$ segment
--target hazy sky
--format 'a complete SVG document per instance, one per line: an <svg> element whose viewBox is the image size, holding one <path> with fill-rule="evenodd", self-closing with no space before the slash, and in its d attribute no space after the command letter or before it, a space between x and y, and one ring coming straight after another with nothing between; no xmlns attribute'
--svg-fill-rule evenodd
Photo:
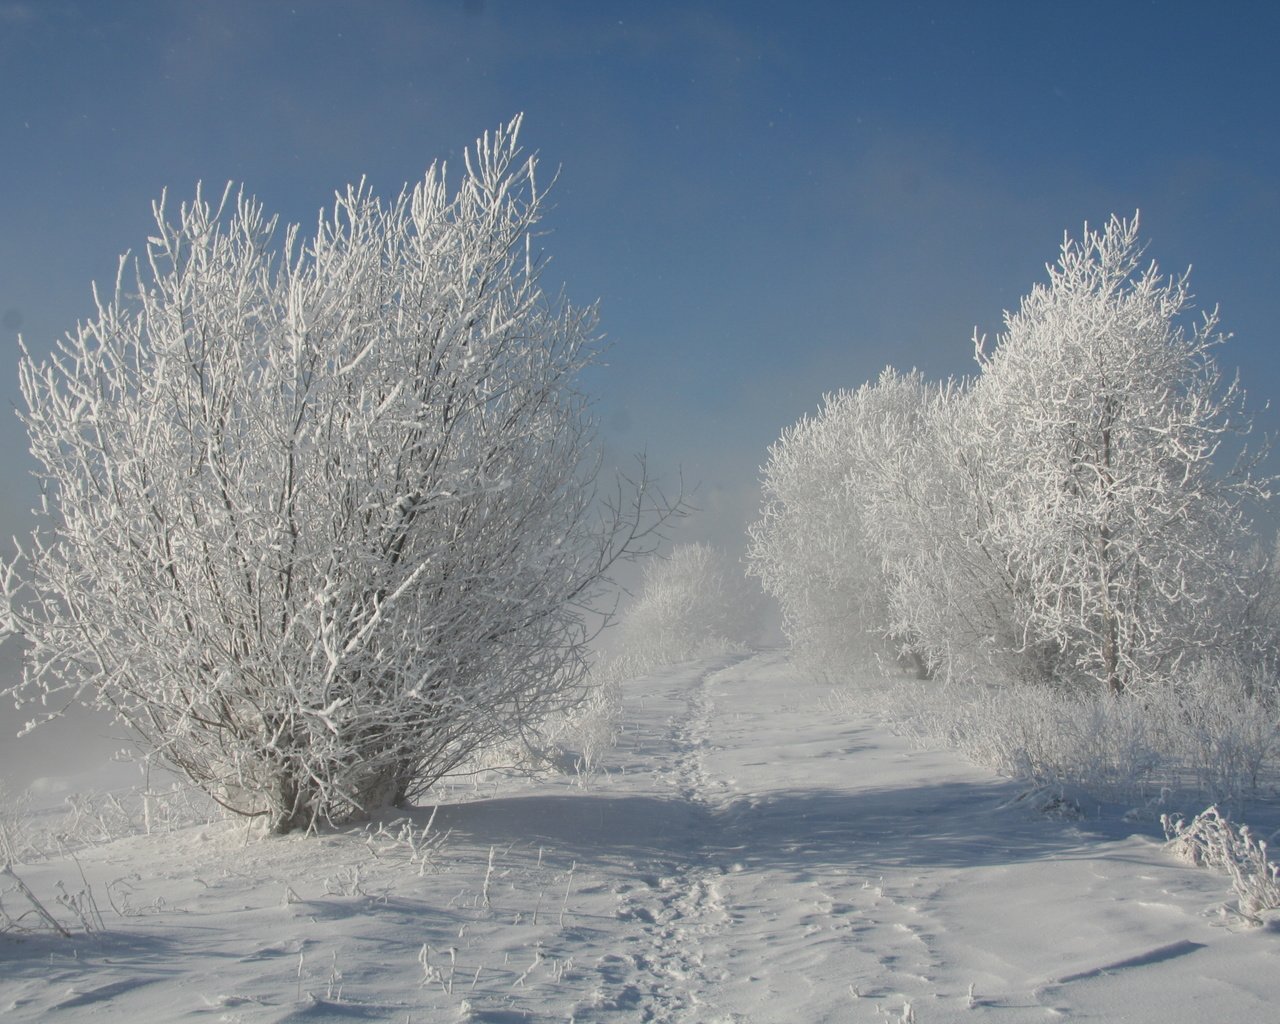
<svg viewBox="0 0 1280 1024"><path fill-rule="evenodd" d="M166 186L175 200L191 196L195 183L242 182L284 218L310 224L336 188L364 174L386 195L521 110L526 143L562 172L545 245L553 258L548 280L579 303L600 299L610 365L591 377L607 442L617 450L645 448L666 472L682 464L708 510L689 535L735 530L749 517L759 464L781 428L816 407L823 390L860 384L888 362L942 376L971 370L973 327L991 332L1054 257L1063 232L1140 208L1152 255L1170 270L1192 263L1200 301L1220 304L1235 341L1222 352L1259 403L1280 391L1273 344L1280 315L1280 135L1277 131L1279 7L1264 4L1082 3L893 4L437 2L0 2L0 316L0 382L13 398L17 332L37 351L89 312L90 280L111 281L118 254L144 244L151 200ZM0 420L5 532L31 502L21 427Z"/></svg>
<svg viewBox="0 0 1280 1024"><path fill-rule="evenodd" d="M16 401L17 333L37 352L90 311L90 281L111 282L119 253L146 243L150 203L166 186L175 200L190 197L196 183L241 182L284 218L310 224L335 189L364 174L385 196L522 110L525 142L562 171L545 245L553 258L547 282L582 304L599 298L610 363L590 377L606 440L615 452L646 448L659 468L700 482L703 513L685 536L736 536L753 511L758 467L781 428L816 408L823 391L862 383L888 362L941 377L971 370L973 327L990 333L1054 258L1064 232L1140 208L1151 254L1170 271L1194 263L1193 288L1237 336L1221 357L1239 372L1257 407L1280 392L1275 343L1280 310L1279 4L1130 3L866 3L352 2L0 2L0 387ZM12 534L35 499L20 424L0 418L0 528Z"/></svg>

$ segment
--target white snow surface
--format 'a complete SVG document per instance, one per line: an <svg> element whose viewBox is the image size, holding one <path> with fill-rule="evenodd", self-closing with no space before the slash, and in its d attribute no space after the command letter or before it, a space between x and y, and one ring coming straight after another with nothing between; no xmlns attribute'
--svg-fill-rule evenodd
<svg viewBox="0 0 1280 1024"><path fill-rule="evenodd" d="M71 894L90 886L106 927L93 934L0 936L0 1015L7 1021L350 1021L607 1022L1098 1021L1275 1021L1280 997L1280 932L1236 923L1218 911L1228 895L1225 877L1174 861L1149 821L1130 825L1116 815L1074 820L1044 815L1018 798L1020 788L947 752L919 750L872 718L832 712L824 685L800 675L779 652L696 663L625 684L624 734L599 775L585 788L573 776L455 786L410 816L417 838L430 821L429 840L398 841L404 822L305 836L250 838L242 824L221 821L164 834L140 835L15 868L25 883L69 926L76 923L56 901L59 880Z"/></svg>

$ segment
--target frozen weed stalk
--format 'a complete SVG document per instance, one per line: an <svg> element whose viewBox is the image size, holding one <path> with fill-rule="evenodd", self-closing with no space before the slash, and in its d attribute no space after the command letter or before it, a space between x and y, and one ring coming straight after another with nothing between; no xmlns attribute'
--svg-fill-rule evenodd
<svg viewBox="0 0 1280 1024"><path fill-rule="evenodd" d="M573 881L574 874L576 870L576 858L572 863L566 879L566 885L558 922L560 928L564 928L564 920L567 909L567 905Z"/></svg>
<svg viewBox="0 0 1280 1024"><path fill-rule="evenodd" d="M532 961L524 970L514 982L512 987L525 987L526 981L535 969L542 964L544 957L540 941L534 948L534 957Z"/></svg>
<svg viewBox="0 0 1280 1024"><path fill-rule="evenodd" d="M75 892L69 891L61 880L54 884L58 892L56 901L74 915L80 922L85 934L100 933L106 929L90 884L78 859L73 854L71 858L75 864L81 877L83 888Z"/></svg>
<svg viewBox="0 0 1280 1024"><path fill-rule="evenodd" d="M0 932L17 932L35 930L24 923L25 918L31 914L35 915L40 928L49 930L64 938L70 938L71 934L48 910L16 873L9 862L0 869L0 876L9 879L11 887L0 895ZM16 892L22 896L31 909L14 918L3 905L3 896L11 892Z"/></svg>
<svg viewBox="0 0 1280 1024"><path fill-rule="evenodd" d="M1280 908L1280 866L1268 858L1266 841L1255 839L1247 825L1235 826L1215 807L1210 807L1187 823L1180 817L1162 815L1162 823L1171 849L1183 859L1193 864L1220 868L1230 875L1236 900L1232 909L1243 919L1253 924L1262 924L1264 912Z"/></svg>
<svg viewBox="0 0 1280 1024"><path fill-rule="evenodd" d="M337 965L336 951L333 950L330 971L326 983L326 999L340 1002L342 990L342 974Z"/></svg>
<svg viewBox="0 0 1280 1024"><path fill-rule="evenodd" d="M324 878L324 895L335 895L347 897L362 896L368 895L363 888L358 865L349 865L342 868L338 873L336 879Z"/></svg>
<svg viewBox="0 0 1280 1024"><path fill-rule="evenodd" d="M438 965L431 962L432 949L427 943L423 943L420 949L418 960L423 973L423 977L419 984L420 988L430 985L438 984L444 993L451 996L453 992L453 982L456 969L456 947L450 947L447 951L449 958L448 974L444 973ZM477 968L476 979L480 973Z"/></svg>
<svg viewBox="0 0 1280 1024"><path fill-rule="evenodd" d="M483 881L482 890L482 901L485 908L491 907L490 892L490 888L494 870L494 866L496 847L491 845L489 852L485 876Z"/></svg>

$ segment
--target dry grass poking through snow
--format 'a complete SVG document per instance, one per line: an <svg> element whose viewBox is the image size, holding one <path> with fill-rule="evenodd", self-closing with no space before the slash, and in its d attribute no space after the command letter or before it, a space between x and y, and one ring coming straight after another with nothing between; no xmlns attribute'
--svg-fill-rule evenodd
<svg viewBox="0 0 1280 1024"><path fill-rule="evenodd" d="M966 686L901 679L833 690L831 706L846 712L876 710L891 727L926 745L944 744L962 752L967 758L1031 786L1035 804L1047 812L1079 815L1102 802L1117 803L1131 820L1160 818L1174 854L1191 863L1221 870L1230 877L1234 899L1223 908L1243 921L1259 925L1280 903L1280 870L1248 826L1233 823L1224 806L1274 827L1280 815L1280 712L1275 691L1259 692L1231 673L1205 670L1188 687L1168 687L1138 695L1083 694L1030 686ZM1210 807L1187 823L1182 814L1186 807Z"/></svg>
<svg viewBox="0 0 1280 1024"><path fill-rule="evenodd" d="M1228 804L1241 813L1253 804L1274 802L1280 794L1280 714L1274 694L1249 693L1234 676L1206 674L1192 686L1118 697L1057 691L1035 686L965 686L903 679L834 690L831 699L836 708L877 711L895 728L930 744L941 743L959 750L976 763L1038 786L1082 790L1095 799L1151 806L1151 817L1175 803Z"/></svg>

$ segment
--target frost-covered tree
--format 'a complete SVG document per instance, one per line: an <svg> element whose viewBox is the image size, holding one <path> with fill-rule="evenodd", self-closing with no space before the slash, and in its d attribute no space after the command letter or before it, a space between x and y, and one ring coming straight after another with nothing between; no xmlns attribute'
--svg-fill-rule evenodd
<svg viewBox="0 0 1280 1024"><path fill-rule="evenodd" d="M864 514L868 542L882 558L889 617L886 632L925 674L967 679L994 674L1018 679L1041 674L1041 650L1022 644L1016 630L1021 594L1001 552L982 538L990 514L991 468L972 425L971 381L950 381L936 386L918 384L918 410L884 441L897 451L893 457L865 450L863 461L896 466L891 474L871 477Z"/></svg>
<svg viewBox="0 0 1280 1024"><path fill-rule="evenodd" d="M530 237L545 207L534 158L519 153L519 119L478 141L453 191L440 164L387 204L362 185L342 191L309 240L294 226L280 233L255 200L227 191L216 205L198 195L171 220L163 199L154 206L155 234L135 265L122 258L115 293L44 362L23 353L20 381L42 495L39 528L4 573L7 628L29 644L21 695L47 701L81 695L115 711L153 752L235 811L266 816L277 831L350 817L418 795L470 753L579 698L589 629L583 615L612 563L672 510L641 484L625 508L598 500L592 426L576 378L592 358L595 314L545 297Z"/></svg>
<svg viewBox="0 0 1280 1024"><path fill-rule="evenodd" d="M1274 627L1246 509L1266 488L1244 466L1227 473L1214 463L1225 440L1248 429L1240 390L1221 376L1212 352L1221 341L1215 312L1184 326L1190 301L1186 278L1164 279L1154 264L1143 269L1136 222L1112 220L1105 230L1064 244L1060 262L1012 315L990 353L978 342L980 374L971 380L929 386L917 375L886 371L876 383L827 396L820 412L784 432L764 467L764 515L751 529L750 568L781 604L792 646L828 671L864 655L866 641L886 640L922 668L951 677L1098 683L1114 692L1167 676L1206 658L1274 658Z"/></svg>
<svg viewBox="0 0 1280 1024"><path fill-rule="evenodd" d="M748 570L780 605L783 629L794 652L815 670L835 668L866 654L868 632L879 628L886 616L879 560L868 551L861 499L854 476L858 467L842 438L855 430L863 412L859 394L839 392L826 396L818 414L802 418L771 445L762 474L763 504L760 518L749 529Z"/></svg>
<svg viewBox="0 0 1280 1024"><path fill-rule="evenodd" d="M800 420L771 447L763 478L764 505L761 519L751 526L750 567L782 607L785 630L791 643L811 667L839 675L860 659L889 652L923 675L968 673L993 666L993 638L1011 632L1011 589L1002 560L973 542L987 510L982 494L988 485L982 460L964 446L969 433L960 425L970 389L965 382L929 385L918 371L904 374L890 368L874 383L828 395L817 415Z"/></svg>
<svg viewBox="0 0 1280 1024"><path fill-rule="evenodd" d="M645 567L640 590L621 621L621 656L641 671L747 645L757 639L761 626L760 592L748 583L741 568L721 550L704 542L676 546L665 559L652 558Z"/></svg>
<svg viewBox="0 0 1280 1024"><path fill-rule="evenodd" d="M840 672L850 661L881 650L886 640L901 648L909 658L919 658L909 627L901 629L892 603L896 564L912 547L899 530L906 522L898 507L927 484L917 466L931 393L919 373L901 374L890 369L874 384L827 395L819 412L787 429L770 448L762 479L764 499L761 518L749 528L748 569L781 604L784 629L793 647L815 669Z"/></svg>
<svg viewBox="0 0 1280 1024"><path fill-rule="evenodd" d="M1165 279L1154 263L1144 266L1136 216L1064 241L1059 262L1010 315L990 354L977 342L981 374L971 397L972 449L981 453L989 481L990 514L977 533L978 542L1002 554L1022 599L1017 625L1024 646L1039 644L1059 648L1059 671L1117 692L1175 671L1183 664L1248 643L1240 628L1255 585L1243 557L1252 536L1245 505L1264 490L1247 472L1224 473L1214 462L1225 439L1248 429L1240 389L1223 378L1212 353L1222 341L1215 310L1184 324L1190 303L1186 276Z"/></svg>

